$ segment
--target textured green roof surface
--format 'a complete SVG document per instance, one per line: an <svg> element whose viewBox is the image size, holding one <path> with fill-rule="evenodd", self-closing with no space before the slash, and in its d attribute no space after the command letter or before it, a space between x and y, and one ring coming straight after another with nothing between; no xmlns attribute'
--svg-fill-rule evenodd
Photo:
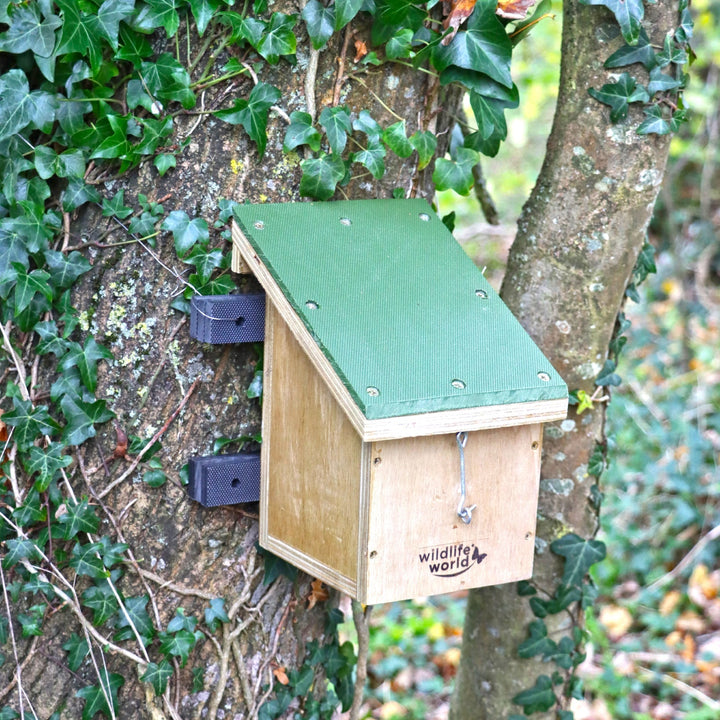
<svg viewBox="0 0 720 720"><path fill-rule="evenodd" d="M367 419L381 419L414 414L566 398L567 386L426 202L418 200L376 200L248 205L239 206L234 213L243 232L331 364Z"/></svg>

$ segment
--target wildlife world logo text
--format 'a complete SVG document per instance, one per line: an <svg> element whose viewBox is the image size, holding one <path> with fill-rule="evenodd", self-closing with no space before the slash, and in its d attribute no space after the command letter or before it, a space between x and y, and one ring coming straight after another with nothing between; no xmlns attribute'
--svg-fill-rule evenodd
<svg viewBox="0 0 720 720"><path fill-rule="evenodd" d="M480 553L476 545L460 543L459 544L443 545L425 550L418 555L421 564L427 567L430 573L438 577L456 577L466 572L477 564L479 564L487 557L487 553Z"/></svg>

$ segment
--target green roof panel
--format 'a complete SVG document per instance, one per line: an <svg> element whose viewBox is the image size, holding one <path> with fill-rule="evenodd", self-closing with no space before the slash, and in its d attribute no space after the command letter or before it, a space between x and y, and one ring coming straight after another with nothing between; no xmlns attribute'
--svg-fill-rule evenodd
<svg viewBox="0 0 720 720"><path fill-rule="evenodd" d="M246 205L236 207L235 215L241 230L365 416L368 420L434 412L567 398L567 386L424 199L407 200L374 200Z"/></svg>

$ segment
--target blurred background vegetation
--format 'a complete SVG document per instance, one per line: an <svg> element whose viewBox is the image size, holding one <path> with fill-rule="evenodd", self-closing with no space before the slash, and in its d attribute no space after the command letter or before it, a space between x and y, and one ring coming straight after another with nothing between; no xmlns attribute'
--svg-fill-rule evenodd
<svg viewBox="0 0 720 720"><path fill-rule="evenodd" d="M619 369L624 383L614 391L608 413L609 468L603 476L602 538L608 546L607 558L594 573L601 597L586 619L592 637L583 669L587 696L573 707L576 720L711 720L720 718L720 282L720 0L694 0L696 58L686 96L690 119L673 141L667 174L650 233L658 269L642 286L639 303L628 302L625 313L633 323ZM517 218L540 170L554 109L560 56L561 13L557 10L554 19L545 19L517 49L514 75L522 96L519 109L508 112L509 134L497 157L482 164L489 192L497 207L500 225L484 222L477 200L444 193L439 199L440 214L457 213L456 236L498 289ZM446 719L453 679L459 660L465 598L461 596L440 596L376 608L372 617L367 717L436 720Z"/></svg>

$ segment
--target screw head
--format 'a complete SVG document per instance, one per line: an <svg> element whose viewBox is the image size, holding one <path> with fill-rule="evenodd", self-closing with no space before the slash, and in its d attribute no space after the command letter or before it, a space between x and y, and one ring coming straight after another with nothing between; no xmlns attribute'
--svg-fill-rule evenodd
<svg viewBox="0 0 720 720"><path fill-rule="evenodd" d="M264 229L265 225L263 221L257 221L254 223L254 227L259 230L260 230Z"/></svg>
<svg viewBox="0 0 720 720"><path fill-rule="evenodd" d="M481 289L475 289L475 294L478 298L482 299L486 299L488 298L488 294L485 290Z"/></svg>
<svg viewBox="0 0 720 720"><path fill-rule="evenodd" d="M430 216L426 213L419 213L418 218L422 221L428 222L430 220Z"/></svg>
<svg viewBox="0 0 720 720"><path fill-rule="evenodd" d="M537 375L540 380L544 382L549 382L550 380L550 376L548 373L544 372L539 372Z"/></svg>
<svg viewBox="0 0 720 720"><path fill-rule="evenodd" d="M307 308L312 309L310 310L315 310L319 308L319 304L316 301L312 300L307 300L305 304Z"/></svg>
<svg viewBox="0 0 720 720"><path fill-rule="evenodd" d="M373 386L368 386L366 389L367 394L372 397L378 397L380 393L379 389Z"/></svg>
<svg viewBox="0 0 720 720"><path fill-rule="evenodd" d="M457 389L465 389L467 384L463 381L459 379L453 379L451 382L452 387L456 388Z"/></svg>
<svg viewBox="0 0 720 720"><path fill-rule="evenodd" d="M346 226L348 226L352 225L352 221L348 218L344 217L341 217L339 221L341 225Z"/></svg>

